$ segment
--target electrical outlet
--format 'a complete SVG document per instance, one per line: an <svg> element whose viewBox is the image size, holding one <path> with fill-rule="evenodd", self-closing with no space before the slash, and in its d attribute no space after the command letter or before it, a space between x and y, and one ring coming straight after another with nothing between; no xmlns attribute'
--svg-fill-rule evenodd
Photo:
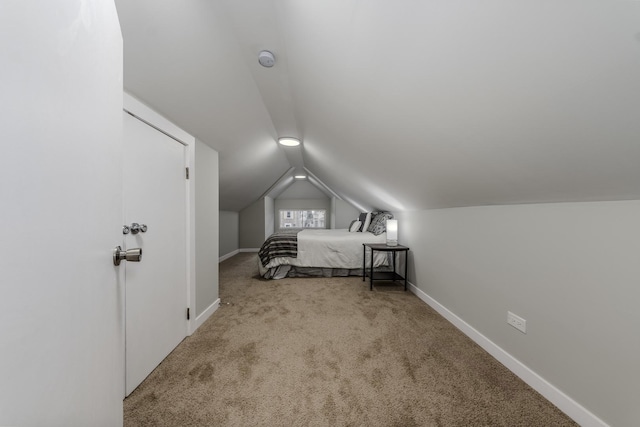
<svg viewBox="0 0 640 427"><path fill-rule="evenodd" d="M520 317L509 311L508 310L507 323L510 325L524 333L526 333L526 320Z"/></svg>

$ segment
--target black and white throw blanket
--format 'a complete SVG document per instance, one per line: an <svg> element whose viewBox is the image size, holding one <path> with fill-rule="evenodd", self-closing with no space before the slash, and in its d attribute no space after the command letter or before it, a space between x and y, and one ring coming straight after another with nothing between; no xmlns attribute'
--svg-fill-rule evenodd
<svg viewBox="0 0 640 427"><path fill-rule="evenodd" d="M260 249L258 254L262 264L265 268L271 260L280 257L287 257L296 258L298 247L297 230L275 232L267 238Z"/></svg>

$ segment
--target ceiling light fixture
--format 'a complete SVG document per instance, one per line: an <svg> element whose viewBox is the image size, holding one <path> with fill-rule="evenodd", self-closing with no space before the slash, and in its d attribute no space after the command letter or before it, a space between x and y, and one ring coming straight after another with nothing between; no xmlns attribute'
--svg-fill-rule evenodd
<svg viewBox="0 0 640 427"><path fill-rule="evenodd" d="M294 178L297 179L305 179L308 177L305 175L295 175Z"/></svg>
<svg viewBox="0 0 640 427"><path fill-rule="evenodd" d="M274 66L275 62L275 58L273 54L269 51L265 50L259 53L258 58L259 64L265 67L269 68Z"/></svg>
<svg viewBox="0 0 640 427"><path fill-rule="evenodd" d="M300 145L300 140L296 138L290 137L283 137L278 139L278 143L284 146L291 147L297 146Z"/></svg>

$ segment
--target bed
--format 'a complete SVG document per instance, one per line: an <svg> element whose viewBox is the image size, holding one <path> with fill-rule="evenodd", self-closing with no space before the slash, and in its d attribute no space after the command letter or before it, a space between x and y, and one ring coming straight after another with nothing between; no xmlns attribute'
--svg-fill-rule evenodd
<svg viewBox="0 0 640 427"><path fill-rule="evenodd" d="M338 276L361 275L363 264L363 243L386 243L386 232L375 234L369 231L351 232L347 229L306 229L299 231L282 231L273 234L266 239L259 252L258 261L260 275L267 279L280 279L286 277L323 276L327 277ZM374 258L374 268L384 268L390 266L387 253L376 252ZM370 263L370 257L366 256L366 268Z"/></svg>

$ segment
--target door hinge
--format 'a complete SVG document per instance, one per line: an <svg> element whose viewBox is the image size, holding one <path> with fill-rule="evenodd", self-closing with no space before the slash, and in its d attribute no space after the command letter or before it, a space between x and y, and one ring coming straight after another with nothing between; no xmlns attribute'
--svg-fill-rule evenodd
<svg viewBox="0 0 640 427"><path fill-rule="evenodd" d="M188 181L189 177L189 167L184 168L186 169L186 178Z"/></svg>
<svg viewBox="0 0 640 427"><path fill-rule="evenodd" d="M187 308L186 312L187 320L190 320L190 308Z"/></svg>

